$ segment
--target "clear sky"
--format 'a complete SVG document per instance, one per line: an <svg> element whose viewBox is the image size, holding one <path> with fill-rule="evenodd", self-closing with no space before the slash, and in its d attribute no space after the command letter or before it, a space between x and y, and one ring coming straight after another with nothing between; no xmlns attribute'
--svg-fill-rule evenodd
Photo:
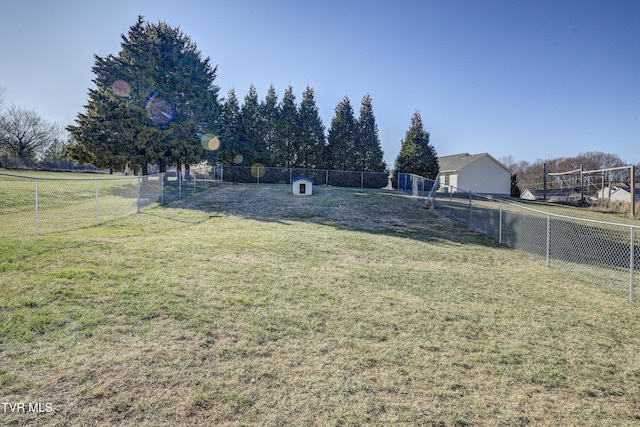
<svg viewBox="0 0 640 427"><path fill-rule="evenodd" d="M71 124L88 100L87 91L92 86L94 55L118 54L121 38L141 14L149 22L163 21L180 28L218 68L216 83L224 98L233 87L241 101L254 83L261 101L272 83L280 98L290 84L299 102L306 86L313 87L324 124L328 128L337 104L348 95L357 116L363 95L370 93L387 164L392 165L414 112L418 109L438 155L488 152L496 158L511 155L518 161L566 157L593 150L617 154L627 163L640 164L640 0L395 0L391 1L329 0L316 1L284 0L137 0L97 2L84 0L0 0L0 87L4 87L4 103L36 110L43 118L65 125Z"/></svg>

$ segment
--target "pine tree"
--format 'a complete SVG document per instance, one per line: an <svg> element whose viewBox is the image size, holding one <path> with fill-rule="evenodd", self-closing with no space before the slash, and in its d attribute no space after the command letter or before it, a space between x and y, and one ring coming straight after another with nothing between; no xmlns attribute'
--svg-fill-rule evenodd
<svg viewBox="0 0 640 427"><path fill-rule="evenodd" d="M378 129L373 111L372 100L369 94L366 94L362 101L358 123L357 160L357 170L383 172L386 168L386 164L383 159L384 155L380 143Z"/></svg>
<svg viewBox="0 0 640 427"><path fill-rule="evenodd" d="M240 164L244 162L245 151L240 137L242 132L242 122L239 102L233 88L228 91L228 95L222 106L219 122L219 138L221 145L220 149L211 153L208 160L212 163L220 163L226 165Z"/></svg>
<svg viewBox="0 0 640 427"><path fill-rule="evenodd" d="M293 89L290 85L286 90L279 106L278 137L276 144L275 154L276 166L285 167L296 167L298 163L299 143L298 119L297 110Z"/></svg>
<svg viewBox="0 0 640 427"><path fill-rule="evenodd" d="M335 107L335 114L332 120L328 135L328 153L327 155L329 167L336 170L353 170L357 169L357 155L355 145L358 138L358 128L349 99L345 96L341 102Z"/></svg>
<svg viewBox="0 0 640 427"><path fill-rule="evenodd" d="M395 168L396 172L411 173L431 179L435 179L439 172L438 158L434 147L429 143L430 139L430 134L424 128L419 111L416 111L411 120L411 127L407 132L403 141L400 152L395 162Z"/></svg>
<svg viewBox="0 0 640 427"><path fill-rule="evenodd" d="M270 85L265 99L260 105L260 115L263 122L263 140L265 147L267 157L263 163L267 166L276 166L275 153L278 137L279 118L278 99L274 86Z"/></svg>
<svg viewBox="0 0 640 427"><path fill-rule="evenodd" d="M244 151L244 161L249 164L259 163L263 163L269 160L264 141L264 121L261 115L261 111L255 86L251 85L240 111L241 131L239 138Z"/></svg>
<svg viewBox="0 0 640 427"><path fill-rule="evenodd" d="M308 86L303 94L301 103L299 107L298 114L299 123L298 126L300 140L297 166L304 168L325 168L325 129L320 116L319 111L316 105L313 89Z"/></svg>
<svg viewBox="0 0 640 427"><path fill-rule="evenodd" d="M520 197L521 195L521 189L518 183L517 173L516 175L515 173L511 175L511 177L510 196L513 197Z"/></svg>
<svg viewBox="0 0 640 427"><path fill-rule="evenodd" d="M99 167L112 167L117 170L142 168L145 173L147 164L156 162L162 169L169 164L188 164L200 161L203 155L203 147L198 135L216 131L219 112L218 87L213 84L217 69L211 66L209 58L203 59L195 44L177 28L172 28L167 23L149 24L140 16L137 23L130 28L128 35L122 35L121 51L117 56L109 55L103 58L96 56L93 71L96 88L89 91L89 101L84 114L78 114L76 125L67 127L75 143L70 148L70 156L79 161L87 161Z"/></svg>

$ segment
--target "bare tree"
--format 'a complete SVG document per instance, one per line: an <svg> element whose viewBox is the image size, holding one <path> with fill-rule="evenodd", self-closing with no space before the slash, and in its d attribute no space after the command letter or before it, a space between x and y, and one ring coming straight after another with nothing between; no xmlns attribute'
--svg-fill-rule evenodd
<svg viewBox="0 0 640 427"><path fill-rule="evenodd" d="M512 155L507 155L509 156L502 156L498 158L498 161L504 166L511 171L512 174L517 173L516 169L517 165L516 161Z"/></svg>
<svg viewBox="0 0 640 427"><path fill-rule="evenodd" d="M7 155L15 158L23 162L40 159L51 145L56 144L62 136L62 128L56 123L50 123L41 118L36 111L10 105L0 117L0 143L3 147L5 164Z"/></svg>

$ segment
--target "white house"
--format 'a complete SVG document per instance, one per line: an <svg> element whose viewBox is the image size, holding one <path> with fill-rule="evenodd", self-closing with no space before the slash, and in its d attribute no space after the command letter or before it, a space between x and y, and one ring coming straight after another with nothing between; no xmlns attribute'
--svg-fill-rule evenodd
<svg viewBox="0 0 640 427"><path fill-rule="evenodd" d="M511 171L487 153L475 154L463 153L461 154L439 157L440 174L439 183L439 192L452 192L463 191L477 193L501 195L510 195L511 183Z"/></svg>
<svg viewBox="0 0 640 427"><path fill-rule="evenodd" d="M301 175L292 179L293 194L299 196L307 196L312 195L313 185L313 180L303 175Z"/></svg>
<svg viewBox="0 0 640 427"><path fill-rule="evenodd" d="M625 203L630 203L631 197L630 187L625 185L623 186L612 185L611 187L605 187L598 192L597 196L599 200L605 201ZM640 190L639 186L636 186L636 192L635 196L637 202L640 198Z"/></svg>

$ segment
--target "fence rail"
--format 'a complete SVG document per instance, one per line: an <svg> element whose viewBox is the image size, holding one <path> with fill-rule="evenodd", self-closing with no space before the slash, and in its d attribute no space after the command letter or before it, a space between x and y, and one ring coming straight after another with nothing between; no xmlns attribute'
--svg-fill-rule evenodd
<svg viewBox="0 0 640 427"><path fill-rule="evenodd" d="M383 188L390 185L390 176L388 172L347 171L319 169L263 167L259 165L249 166L224 166L222 172L222 180L225 182L248 183L271 184L290 184L293 179L301 175L311 178L315 184L328 186L362 188Z"/></svg>
<svg viewBox="0 0 640 427"><path fill-rule="evenodd" d="M138 212L147 207L179 199L223 182L290 183L292 178L302 175L312 178L317 184L366 188L389 188L389 174L382 173L251 167L227 167L215 166L182 172L172 171L156 175L66 179L37 176L23 176L0 173L0 212L3 234L39 234L71 230L90 226ZM472 230L483 233L500 243L526 252L550 266L559 268L601 287L634 300L638 292L637 271L640 267L640 226L581 218L543 211L503 198L464 192L450 186L438 186L436 181L409 174L397 174L394 187L408 194L424 198L435 208L454 219L464 222Z"/></svg>
<svg viewBox="0 0 640 427"><path fill-rule="evenodd" d="M561 269L593 284L634 300L638 292L637 271L640 267L640 226L635 225L588 219L548 212L503 198L465 192L450 186L442 186L432 193L428 201L434 208L459 221L466 223L469 229L482 233L507 246L527 252L548 266Z"/></svg>
<svg viewBox="0 0 640 427"><path fill-rule="evenodd" d="M231 166L216 165L180 171L175 170L143 176L126 176L96 175L61 179L57 173L39 173L28 175L29 171L21 171L17 174L0 173L0 215L3 221L3 232L22 235L47 233L72 230L98 224L137 212L150 206L175 201L223 182L244 183L279 183L290 184L292 179L302 174L312 179L319 185L365 188L383 188L389 184L389 173L283 168Z"/></svg>
<svg viewBox="0 0 640 427"><path fill-rule="evenodd" d="M147 207L172 201L209 187L216 181L218 172L216 168L192 169L187 176L174 172L141 176L128 176L94 175L90 177L58 178L53 174L17 175L0 173L0 213L3 223L2 229L5 234L41 234L72 230L98 224L141 211Z"/></svg>

